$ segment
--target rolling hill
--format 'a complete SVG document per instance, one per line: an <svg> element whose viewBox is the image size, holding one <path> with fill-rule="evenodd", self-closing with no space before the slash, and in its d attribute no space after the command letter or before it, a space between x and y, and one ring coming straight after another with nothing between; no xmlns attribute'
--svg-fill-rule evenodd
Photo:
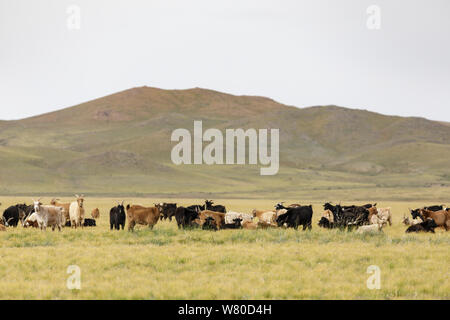
<svg viewBox="0 0 450 320"><path fill-rule="evenodd" d="M140 87L127 90L69 108L17 121L0 121L0 194L8 195L17 194L63 195L77 193L101 195L138 195L200 197L266 197L270 195L299 198L355 199L373 197L407 199L418 196L443 199L450 189L450 126L446 123L431 121L421 118L387 116L367 111L331 106L300 108L283 105L269 98L250 96L236 96L206 89L166 90L148 87ZM280 170L276 176L259 176L259 166L220 165L173 165L170 159L170 151L175 144L170 141L172 130L183 127L192 132L194 120L202 120L204 130L213 127L223 131L227 128L280 128Z"/></svg>

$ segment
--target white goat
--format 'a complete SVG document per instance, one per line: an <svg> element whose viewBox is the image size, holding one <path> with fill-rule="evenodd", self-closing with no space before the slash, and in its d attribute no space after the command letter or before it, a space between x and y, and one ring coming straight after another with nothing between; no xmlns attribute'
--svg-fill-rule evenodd
<svg viewBox="0 0 450 320"><path fill-rule="evenodd" d="M63 208L49 205L42 205L39 199L38 201L33 200L34 204L34 208L36 215L36 219L41 230L46 230L47 226L51 226L53 231L55 230L55 227L58 227L58 230L61 231L63 218L62 216Z"/></svg>
<svg viewBox="0 0 450 320"><path fill-rule="evenodd" d="M78 226L83 227L84 219L84 200L83 195L80 196L76 195L77 201L71 203L70 206L69 211L69 215L72 228L73 227L77 228Z"/></svg>
<svg viewBox="0 0 450 320"><path fill-rule="evenodd" d="M386 221L388 222L391 227L392 223L392 220L391 207L386 207L388 208L377 208L377 214L379 217L380 218L385 220L385 224L387 224Z"/></svg>

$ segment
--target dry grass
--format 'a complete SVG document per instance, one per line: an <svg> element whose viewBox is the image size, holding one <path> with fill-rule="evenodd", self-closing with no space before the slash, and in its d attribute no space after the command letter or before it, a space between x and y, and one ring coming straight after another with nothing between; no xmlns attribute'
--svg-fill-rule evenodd
<svg viewBox="0 0 450 320"><path fill-rule="evenodd" d="M408 207L416 207L426 203L379 203L381 207L391 205L394 215L394 225L386 229L383 235L361 235L333 230L320 229L317 224L321 211L320 203L313 203L315 209L313 230L309 232L279 229L267 230L227 230L216 232L197 230L177 230L175 222L159 222L153 231L141 227L134 233L123 231L109 231L109 208L114 205L115 199L88 199L86 203L88 213L95 207L99 207L101 212L98 227L81 230L64 229L61 233L17 228L0 233L0 299L450 299L449 264L450 234L438 229L435 235L426 234L406 235L401 220ZM225 200L216 200L231 210L250 212L252 208L270 209L277 200ZM82 289L73 291L66 289L67 267L74 264L81 268ZM366 285L367 269L372 264L381 268L381 290L369 290ZM31 200L11 197L1 199L2 209L11 204ZM150 206L156 199L126 199L125 203L139 203ZM182 199L179 204L193 204L201 201Z"/></svg>

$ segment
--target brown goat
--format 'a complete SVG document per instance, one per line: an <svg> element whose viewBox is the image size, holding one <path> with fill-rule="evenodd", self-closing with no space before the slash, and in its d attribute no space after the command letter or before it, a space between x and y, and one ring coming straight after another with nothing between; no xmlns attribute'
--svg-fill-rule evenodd
<svg viewBox="0 0 450 320"><path fill-rule="evenodd" d="M54 206L61 207L64 209L63 214L65 221L70 221L70 207L71 203L61 203L57 200L60 200L58 199L53 198L50 203L50 204Z"/></svg>
<svg viewBox="0 0 450 320"><path fill-rule="evenodd" d="M160 217L160 210L156 207L145 207L138 205L127 205L126 210L127 208L127 217L129 222L128 227L128 231L134 231L135 224L148 225L151 230L158 221Z"/></svg>
<svg viewBox="0 0 450 320"><path fill-rule="evenodd" d="M276 228L278 227L276 223L269 223L265 221L258 221L257 224L258 229Z"/></svg>
<svg viewBox="0 0 450 320"><path fill-rule="evenodd" d="M243 229L256 230L258 226L258 224L254 222L248 221L243 221L242 224Z"/></svg>
<svg viewBox="0 0 450 320"><path fill-rule="evenodd" d="M91 213L91 215L93 219L98 219L100 216L100 212L98 208L94 209L93 209Z"/></svg>
<svg viewBox="0 0 450 320"><path fill-rule="evenodd" d="M205 210L200 212L198 218L193 221L202 227L208 217L212 217L218 230L222 228L225 223L225 213L207 210Z"/></svg>
<svg viewBox="0 0 450 320"><path fill-rule="evenodd" d="M378 220L378 211L376 207L372 207L368 209L367 209L369 213L368 218L369 223L372 224L377 224Z"/></svg>
<svg viewBox="0 0 450 320"><path fill-rule="evenodd" d="M253 217L258 217L258 218L264 213L268 211L271 211L269 210L261 210L253 209L251 215L252 213Z"/></svg>
<svg viewBox="0 0 450 320"><path fill-rule="evenodd" d="M420 209L419 211L421 216L424 222L425 220L429 218L433 219L438 227L443 227L447 232L450 228L450 212L446 210L436 211L436 212L424 209Z"/></svg>

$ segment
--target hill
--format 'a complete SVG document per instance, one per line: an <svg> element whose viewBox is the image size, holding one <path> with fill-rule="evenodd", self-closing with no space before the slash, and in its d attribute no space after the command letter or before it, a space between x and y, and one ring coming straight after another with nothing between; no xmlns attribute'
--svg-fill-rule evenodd
<svg viewBox="0 0 450 320"><path fill-rule="evenodd" d="M206 89L168 90L140 86L69 108L17 121L0 121L0 194L40 194L45 195L81 193L100 195L140 195L198 197L265 197L269 195L304 198L324 197L334 199L377 197L407 199L416 195L444 198L450 188L450 126L446 123L431 121L425 119L388 116L367 111L331 106L300 108L283 105L269 98L250 96L236 96ZM170 141L171 132L179 127L193 131L193 120L202 120L204 129L212 127L222 130L229 128L280 128L280 170L276 176L259 176L259 166L225 166L189 165L175 166L170 159L170 151L175 144Z"/></svg>

